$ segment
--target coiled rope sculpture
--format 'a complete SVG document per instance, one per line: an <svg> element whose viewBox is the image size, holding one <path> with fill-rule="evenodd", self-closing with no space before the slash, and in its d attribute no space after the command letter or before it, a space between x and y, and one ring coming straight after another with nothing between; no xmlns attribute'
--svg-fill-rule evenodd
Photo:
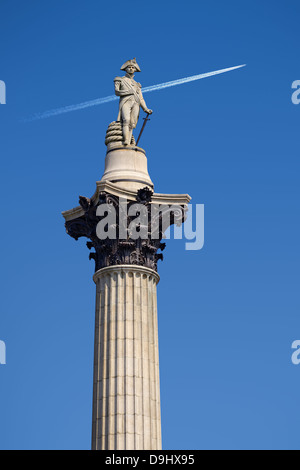
<svg viewBox="0 0 300 470"><path fill-rule="evenodd" d="M113 122L109 124L106 134L105 143L107 146L109 143L118 142L122 143L123 141L123 137L122 126L121 122L117 121L113 121ZM131 144L132 145L136 145L136 143L134 138L132 135Z"/></svg>

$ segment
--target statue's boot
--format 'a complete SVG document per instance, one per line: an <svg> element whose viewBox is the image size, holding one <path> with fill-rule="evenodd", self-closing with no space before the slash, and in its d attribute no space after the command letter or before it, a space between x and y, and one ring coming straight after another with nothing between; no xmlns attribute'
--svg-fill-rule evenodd
<svg viewBox="0 0 300 470"><path fill-rule="evenodd" d="M123 125L123 133L124 141L124 145L130 145L131 138L131 134L129 128L129 126L127 125Z"/></svg>
<svg viewBox="0 0 300 470"><path fill-rule="evenodd" d="M131 143L133 130L130 126L129 129L129 146Z"/></svg>

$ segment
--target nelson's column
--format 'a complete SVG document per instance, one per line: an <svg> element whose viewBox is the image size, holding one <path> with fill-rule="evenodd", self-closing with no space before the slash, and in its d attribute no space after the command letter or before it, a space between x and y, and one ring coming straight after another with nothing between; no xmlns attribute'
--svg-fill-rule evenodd
<svg viewBox="0 0 300 470"><path fill-rule="evenodd" d="M156 287L159 281L156 262L163 259L162 251L166 246L161 241L168 226L185 221L187 206L191 198L186 194L159 194L154 192L154 187L147 170L147 160L145 151L137 145L132 133L138 122L140 107L149 115L153 112L147 107L142 94L141 85L134 80L134 73L141 71L134 58L126 62L121 68L127 74L114 79L115 93L120 97L118 118L108 126L105 142L107 148L104 173L100 181L96 181L96 191L91 198L79 196L79 206L63 212L67 233L76 240L80 237L88 237L87 247L91 252L89 257L95 261L96 304L94 354L93 415L92 422L92 450L161 450L161 431L158 336Z"/></svg>

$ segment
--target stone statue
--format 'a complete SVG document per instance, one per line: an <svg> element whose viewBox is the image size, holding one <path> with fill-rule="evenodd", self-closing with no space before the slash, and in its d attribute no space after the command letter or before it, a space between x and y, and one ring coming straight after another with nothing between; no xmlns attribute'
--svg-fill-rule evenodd
<svg viewBox="0 0 300 470"><path fill-rule="evenodd" d="M148 114L152 114L152 110L148 109L143 97L141 89L141 84L134 80L134 72L141 72L140 68L137 63L135 58L131 60L129 60L122 65L121 70L126 71L126 75L122 77L117 77L114 79L115 89L115 94L120 97L119 108L119 112L117 122L121 122L123 137L123 144L127 146L131 143L133 129L136 127L139 117L140 107Z"/></svg>

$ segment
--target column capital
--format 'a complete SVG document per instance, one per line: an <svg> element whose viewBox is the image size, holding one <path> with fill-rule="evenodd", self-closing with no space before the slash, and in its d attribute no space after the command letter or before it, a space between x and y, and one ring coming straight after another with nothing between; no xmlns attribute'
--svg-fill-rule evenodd
<svg viewBox="0 0 300 470"><path fill-rule="evenodd" d="M190 200L189 195L170 195L156 194L148 187L140 188L137 192L121 189L111 183L100 183L95 194L92 198L80 196L79 201L80 206L63 213L67 233L77 241L80 237L88 237L87 247L91 250L90 259L94 259L96 272L109 266L132 265L145 267L157 271L157 260L163 260L162 252L166 245L162 240L165 236L166 229L173 224L180 225L186 220L187 205ZM107 235L100 237L97 228L101 221L106 228L113 236ZM141 214L143 214L142 220L136 222Z"/></svg>

